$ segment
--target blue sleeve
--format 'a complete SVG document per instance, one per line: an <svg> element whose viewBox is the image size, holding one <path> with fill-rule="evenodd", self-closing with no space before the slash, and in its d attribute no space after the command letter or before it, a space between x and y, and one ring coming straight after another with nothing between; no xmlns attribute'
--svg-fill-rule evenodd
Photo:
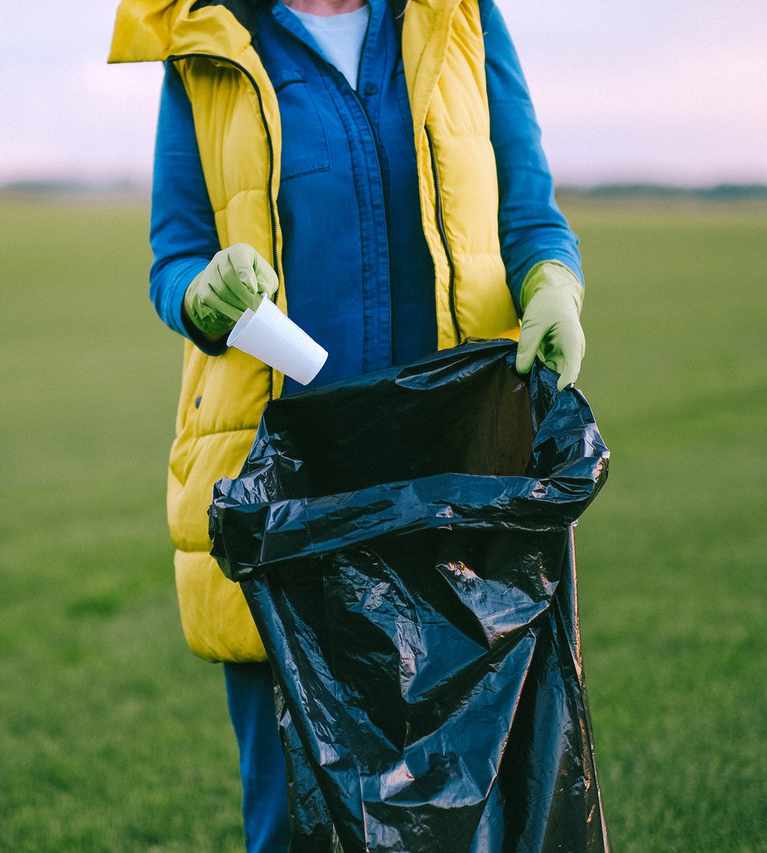
<svg viewBox="0 0 767 853"><path fill-rule="evenodd" d="M553 181L541 143L541 133L519 59L502 15L494 0L479 0L485 45L485 62L490 118L491 140L496 158L499 188L499 234L508 283L518 310L520 306L520 290L526 274L536 264L545 260L558 260L571 269L583 284L579 241L556 203Z"/></svg>
<svg viewBox="0 0 767 853"><path fill-rule="evenodd" d="M191 105L180 77L171 63L166 63L161 93L155 144L150 229L150 241L153 257L150 273L150 297L159 316L171 329L194 341L197 346L211 355L220 354L225 348L223 344L210 344L185 317L182 309L185 292L189 283L205 267L220 248L214 217L204 180L196 138Z"/></svg>

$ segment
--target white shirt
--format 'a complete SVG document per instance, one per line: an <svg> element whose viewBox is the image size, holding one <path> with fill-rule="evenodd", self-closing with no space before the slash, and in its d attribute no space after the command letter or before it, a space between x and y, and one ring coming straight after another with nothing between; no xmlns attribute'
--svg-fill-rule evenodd
<svg viewBox="0 0 767 853"><path fill-rule="evenodd" d="M327 58L345 77L352 88L356 90L359 63L362 47L367 29L370 11L369 6L366 2L362 7L351 12L328 15L318 15L288 7L300 20L313 37Z"/></svg>

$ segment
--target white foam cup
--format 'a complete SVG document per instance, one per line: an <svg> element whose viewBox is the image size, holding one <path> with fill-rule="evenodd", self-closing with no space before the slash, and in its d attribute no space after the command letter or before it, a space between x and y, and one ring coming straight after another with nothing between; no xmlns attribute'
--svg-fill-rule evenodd
<svg viewBox="0 0 767 853"><path fill-rule="evenodd" d="M255 311L247 308L229 334L227 344L255 357L305 386L316 377L328 357L328 352L315 341L286 315L269 299L264 296Z"/></svg>

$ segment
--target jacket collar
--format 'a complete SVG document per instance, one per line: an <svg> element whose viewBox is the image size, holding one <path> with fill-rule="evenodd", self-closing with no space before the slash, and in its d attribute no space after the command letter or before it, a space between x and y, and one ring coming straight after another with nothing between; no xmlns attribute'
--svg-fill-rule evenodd
<svg viewBox="0 0 767 853"><path fill-rule="evenodd" d="M254 0L121 0L117 10L108 62L113 63L151 61L162 61L173 55L199 53L223 56L234 60L250 45L248 22L253 13ZM404 12L406 18L417 11L416 17L428 18L436 25L450 15L452 11L462 0L391 0L398 18ZM256 3L268 3L273 0L256 0Z"/></svg>
<svg viewBox="0 0 767 853"><path fill-rule="evenodd" d="M250 0L120 0L108 62L112 63L162 60L191 55L205 55L236 63L264 88L269 90L268 77L252 44L250 29L242 23L253 12ZM429 104L444 61L453 15L463 0L407 0L402 17L403 59L416 135L423 129ZM267 96L269 113L278 108L272 91Z"/></svg>

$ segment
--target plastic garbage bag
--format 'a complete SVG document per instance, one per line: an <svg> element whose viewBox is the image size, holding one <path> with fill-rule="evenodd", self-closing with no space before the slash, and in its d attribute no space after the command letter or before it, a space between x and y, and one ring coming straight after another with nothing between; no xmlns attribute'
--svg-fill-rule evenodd
<svg viewBox="0 0 767 853"><path fill-rule="evenodd" d="M472 853L608 850L581 659L572 526L606 480L609 455L584 396L574 388L556 393L556 375L538 364L524 381L514 372L515 343L494 340L444 350L405 368L395 368L270 402L240 477L217 482L209 519L214 553L227 576L240 582L270 658L275 678L279 724L287 761L292 827L291 853L378 851Z"/></svg>

